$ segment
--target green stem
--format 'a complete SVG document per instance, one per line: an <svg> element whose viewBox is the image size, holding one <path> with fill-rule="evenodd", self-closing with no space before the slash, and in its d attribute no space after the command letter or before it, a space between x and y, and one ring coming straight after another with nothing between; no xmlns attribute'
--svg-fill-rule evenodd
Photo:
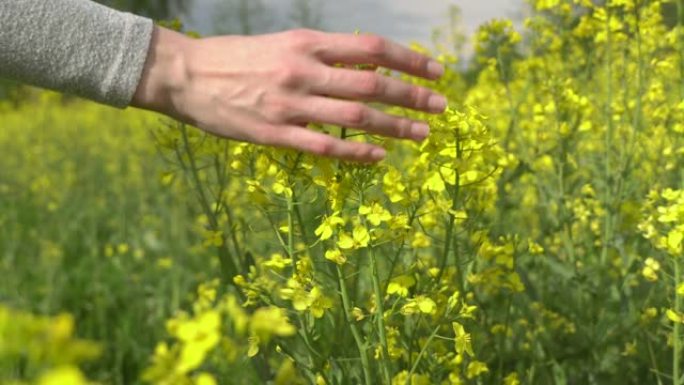
<svg viewBox="0 0 684 385"><path fill-rule="evenodd" d="M684 0L678 0L677 3L678 27L679 52L680 60L680 101L684 96Z"/></svg>
<svg viewBox="0 0 684 385"><path fill-rule="evenodd" d="M449 255L452 242L456 243L453 239L453 232L456 218L453 212L449 212L443 251L440 263L440 268L439 273L435 281L438 285L440 284L442 277L446 269L446 266ZM464 288L463 281L463 277L458 259L458 253L454 252L454 266L457 270L458 279L457 282L459 291L463 294ZM460 178L460 174L457 170L456 177L452 200L452 211L456 211L458 202Z"/></svg>
<svg viewBox="0 0 684 385"><path fill-rule="evenodd" d="M673 385L680 385L682 384L680 363L681 365L681 322L675 322L673 332L673 367L672 371L673 377ZM674 303L674 310L678 315L681 314L681 296L677 294L676 288L681 284L681 266L680 257L676 256L674 259L674 280L675 284Z"/></svg>
<svg viewBox="0 0 684 385"><path fill-rule="evenodd" d="M229 226L231 230L231 237L235 252L237 257L241 263L243 268L247 268L246 264L244 261L244 255L240 247L239 242L237 238L237 232L238 228L234 221L234 216L232 211L226 204L225 210Z"/></svg>
<svg viewBox="0 0 684 385"><path fill-rule="evenodd" d="M218 221L213 210L212 210L203 188L201 180L199 176L198 169L195 157L189 142L186 124L180 124L183 142L183 149L188 158L189 166L186 168L186 172L189 167L192 182L197 193L203 210L209 219L210 225L212 231L219 231ZM232 278L236 275L238 270L233 260L230 252L226 246L224 237L224 243L217 248L222 272L222 278L224 282L232 283Z"/></svg>
<svg viewBox="0 0 684 385"><path fill-rule="evenodd" d="M606 53L607 75L607 93L606 110L607 128L604 134L604 150L605 154L604 167L604 178L605 182L603 203L607 213L605 214L601 254L601 263L604 267L607 262L608 246L611 232L612 210L611 199L612 199L610 178L611 174L611 164L610 160L611 142L613 131L613 122L612 103L613 99L612 78L613 74L612 67L612 34L610 26L611 15L609 11L605 25L607 34Z"/></svg>
<svg viewBox="0 0 684 385"><path fill-rule="evenodd" d="M379 277L379 265L374 251L373 244L368 244L368 251L370 258L372 284L374 292L376 307L375 316L377 329L382 351L382 356L380 360L380 365L385 385L391 383L391 378L389 368L389 352L384 319L384 297ZM363 190L361 190L359 198L360 204L365 204ZM365 218L361 218L362 225L368 228Z"/></svg>
<svg viewBox="0 0 684 385"><path fill-rule="evenodd" d="M372 247L370 247L369 250L371 262L371 273L372 283L376 300L376 321L382 349L381 366L385 383L390 384L391 380L388 363L389 357L388 344L386 334L384 319L384 309L383 302L384 296L382 292L379 280L379 272L377 259Z"/></svg>
<svg viewBox="0 0 684 385"><path fill-rule="evenodd" d="M306 245L310 245L310 244L305 225L301 212L298 205L294 205L294 212L298 222L301 234L302 239Z"/></svg>
<svg viewBox="0 0 684 385"><path fill-rule="evenodd" d="M228 148L227 144L224 148L223 160L216 156L214 158L214 168L216 173L216 177L220 188L216 198L218 203L215 211L215 215L218 215L222 209L224 210L228 221L228 225L230 229L230 236L233 244L233 248L235 253L235 257L237 261L237 266L244 268L246 267L244 257L237 238L237 228L234 222L234 216L230 207L224 200L224 193L228 187L229 183L227 171L228 157Z"/></svg>
<svg viewBox="0 0 684 385"><path fill-rule="evenodd" d="M351 319L351 304L344 276L339 265L336 265L337 276L340 290L340 294L342 301L345 319L350 328L351 331L358 349L361 361L365 385L372 385L371 374L366 348L354 320Z"/></svg>
<svg viewBox="0 0 684 385"><path fill-rule="evenodd" d="M292 260L293 269L294 269L296 273L296 265L297 261L296 254L294 246L294 207L293 196L289 196L287 199L287 204L288 226L288 244L287 242L289 256Z"/></svg>
<svg viewBox="0 0 684 385"><path fill-rule="evenodd" d="M390 283L390 280L393 276L396 265L399 259L400 255L404 248L406 241L405 237L403 237L401 243L396 247L396 251L394 255L391 259L391 264L389 268L388 277L383 288L383 291L386 292L388 287ZM408 226L412 226L415 219L418 211L418 206L409 214Z"/></svg>
<svg viewBox="0 0 684 385"><path fill-rule="evenodd" d="M437 333L441 326L436 326L433 331L424 345L410 370L407 380L407 385L409 385L412 383L411 379L417 368L422 358L433 339L436 337Z"/></svg>
<svg viewBox="0 0 684 385"><path fill-rule="evenodd" d="M651 342L651 336L645 331L645 338L647 343L647 347L652 367L650 372L653 372L655 377L656 377L657 385L663 385L663 384L658 366L657 360L655 356Z"/></svg>
<svg viewBox="0 0 684 385"><path fill-rule="evenodd" d="M503 354L505 341L508 334L508 330L510 323L512 305L513 293L508 293L508 296L506 310L506 315L504 325L504 330L502 334L499 338L498 357L498 362L497 379L498 383L503 383L503 370L504 356Z"/></svg>
<svg viewBox="0 0 684 385"><path fill-rule="evenodd" d="M455 224L455 216L454 212L458 209L458 201L460 194L460 172L456 171L454 188L451 192L451 212L449 212L447 229L446 230L443 253L441 261L439 274L435 282L439 284L446 269L446 265L452 243L454 243L454 266L456 269L458 290L463 295L465 287L463 278L462 267L459 263L459 257L457 249L458 245L457 241L453 239L453 232ZM456 156L459 162L462 161L462 153L460 132L458 128L456 128L455 138L456 146Z"/></svg>
<svg viewBox="0 0 684 385"><path fill-rule="evenodd" d="M293 271L296 275L297 267L297 262L295 246L294 231L294 192L289 196L287 198L288 230L287 252L292 261ZM309 336L309 324L304 316L302 316L301 312L297 312L297 316L300 324L301 324L301 335L309 352L319 356L319 354L312 345ZM314 358L308 353L308 367L315 368Z"/></svg>
<svg viewBox="0 0 684 385"><path fill-rule="evenodd" d="M514 132L516 131L518 117L517 116L517 109L514 103L513 97L508 74L504 71L503 62L503 58L500 45L497 49L497 59L499 63L499 70L501 79L505 87L506 95L509 106L509 111L511 119L508 126L507 131L504 138L503 146L506 151L509 151L510 147L510 141Z"/></svg>

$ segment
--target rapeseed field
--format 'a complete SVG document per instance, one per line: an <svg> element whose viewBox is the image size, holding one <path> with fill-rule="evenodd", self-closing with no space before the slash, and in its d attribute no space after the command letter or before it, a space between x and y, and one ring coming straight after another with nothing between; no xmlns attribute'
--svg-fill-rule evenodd
<svg viewBox="0 0 684 385"><path fill-rule="evenodd" d="M19 106L6 101L0 108L0 383L5 384L72 385L99 384L214 385L218 384L565 385L683 384L684 284L684 2L652 0L531 0L532 15L519 26L505 19L488 22L472 37L473 59L457 53L461 35L444 30L435 49L413 46L440 59L449 70L438 82L402 78L437 90L450 98L447 112L436 117L394 107L389 112L429 121L432 134L422 143L383 138L344 127L311 125L315 129L351 140L372 141L388 148L388 159L376 165L363 165L220 139L164 117L133 110L123 112L46 92L34 92Z"/></svg>

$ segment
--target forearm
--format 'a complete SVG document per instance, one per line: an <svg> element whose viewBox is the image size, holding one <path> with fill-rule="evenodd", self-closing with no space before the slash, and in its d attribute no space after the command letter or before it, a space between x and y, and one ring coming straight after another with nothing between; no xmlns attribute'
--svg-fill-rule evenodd
<svg viewBox="0 0 684 385"><path fill-rule="evenodd" d="M1 0L0 5L0 76L41 87L73 94L117 107L124 107L129 104L137 88L146 59L153 28L152 21L135 15L119 12L87 0Z"/></svg>

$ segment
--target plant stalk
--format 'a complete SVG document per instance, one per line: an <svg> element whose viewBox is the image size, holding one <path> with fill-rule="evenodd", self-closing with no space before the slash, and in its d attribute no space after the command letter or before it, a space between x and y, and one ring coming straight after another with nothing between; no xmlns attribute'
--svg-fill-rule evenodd
<svg viewBox="0 0 684 385"><path fill-rule="evenodd" d="M675 322L673 330L673 367L672 371L673 381L673 385L682 385L681 370L681 322ZM681 283L681 261L679 256L674 256L674 280L675 284L674 303L674 310L678 316L682 310L681 297L677 292L677 289Z"/></svg>
<svg viewBox="0 0 684 385"><path fill-rule="evenodd" d="M358 329L350 316L351 312L351 304L344 276L339 265L336 265L336 269L344 313L345 319L350 328L360 356L365 385L373 385L369 363L366 349Z"/></svg>

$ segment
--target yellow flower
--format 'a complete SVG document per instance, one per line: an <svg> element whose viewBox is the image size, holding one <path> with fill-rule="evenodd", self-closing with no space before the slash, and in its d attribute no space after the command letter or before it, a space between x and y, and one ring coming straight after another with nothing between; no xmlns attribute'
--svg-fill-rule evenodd
<svg viewBox="0 0 684 385"><path fill-rule="evenodd" d="M408 290L415 285L416 281L412 276L408 275L402 275L392 279L389 284L387 288L387 295L397 294L402 297L406 297L408 294Z"/></svg>
<svg viewBox="0 0 684 385"><path fill-rule="evenodd" d="M436 310L436 303L430 298L423 296L419 296L415 298L415 299L421 312L427 314L434 314Z"/></svg>
<svg viewBox="0 0 684 385"><path fill-rule="evenodd" d="M306 290L298 280L294 278L290 278L287 282L287 287L281 289L280 292L282 298L291 300L293 306L295 310L301 311L305 311L310 304L309 300L309 296Z"/></svg>
<svg viewBox="0 0 684 385"><path fill-rule="evenodd" d="M388 211L378 203L375 202L369 206L364 205L360 206L358 211L360 215L364 215L370 223L374 226L379 226L383 222L390 220L392 216L389 211Z"/></svg>
<svg viewBox="0 0 684 385"><path fill-rule="evenodd" d="M337 244L340 249L357 249L367 247L369 243L370 239L370 235L365 227L361 225L357 225L354 229L352 235L344 232L340 234Z"/></svg>
<svg viewBox="0 0 684 385"><path fill-rule="evenodd" d="M272 191L278 195L282 195L288 198L291 198L293 194L292 188L287 185L287 183L284 178L278 178L280 179L273 183L272 187Z"/></svg>
<svg viewBox="0 0 684 385"><path fill-rule="evenodd" d="M458 306L460 297L460 292L456 289L449 298L447 304L449 309L452 310L456 308Z"/></svg>
<svg viewBox="0 0 684 385"><path fill-rule="evenodd" d="M325 253L325 258L339 265L341 265L345 264L347 260L341 250L337 249L330 249L332 250L327 250Z"/></svg>
<svg viewBox="0 0 684 385"><path fill-rule="evenodd" d="M416 248L426 248L430 246L431 244L431 240L424 232L418 231L413 234L414 235L413 239L411 243L411 247Z"/></svg>
<svg viewBox="0 0 684 385"><path fill-rule="evenodd" d="M389 167L383 177L383 189L385 193L392 203L400 202L405 199L406 195L405 192L407 187L401 182L402 175L395 167Z"/></svg>
<svg viewBox="0 0 684 385"><path fill-rule="evenodd" d="M295 334L296 330L293 325L290 324L284 309L271 306L259 308L255 311L250 322L249 327L252 336L257 337L260 342L267 343L274 336L285 337L290 336Z"/></svg>
<svg viewBox="0 0 684 385"><path fill-rule="evenodd" d="M471 343L471 335L465 332L464 326L457 322L452 322L452 327L454 331L455 335L455 348L457 353L460 354L466 353L472 357L474 354Z"/></svg>
<svg viewBox="0 0 684 385"><path fill-rule="evenodd" d="M330 216L325 218L315 231L315 235L319 237L320 240L326 240L330 238L333 234L335 230L338 226L344 225L345 221L339 216L339 212L335 212L334 214Z"/></svg>
<svg viewBox="0 0 684 385"><path fill-rule="evenodd" d="M678 229L674 229L668 233L667 240L667 249L671 255L680 256L682 249L682 241L684 238L684 233Z"/></svg>
<svg viewBox="0 0 684 385"><path fill-rule="evenodd" d="M206 230L204 232L204 236L203 247L221 247L224 243L224 236L223 231L219 230L216 231Z"/></svg>
<svg viewBox="0 0 684 385"><path fill-rule="evenodd" d="M361 309L357 307L354 307L351 312L352 314L352 315L356 321L360 321L364 319L365 317L364 311Z"/></svg>
<svg viewBox="0 0 684 385"><path fill-rule="evenodd" d="M645 265L642 270L642 274L646 280L653 282L658 280L658 271L660 270L660 266L659 262L654 259L650 257L645 260Z"/></svg>
<svg viewBox="0 0 684 385"><path fill-rule="evenodd" d="M411 374L409 379L409 371L403 370L397 374L393 379L392 377L391 385L430 385L431 383L429 376L420 374Z"/></svg>
<svg viewBox="0 0 684 385"><path fill-rule="evenodd" d="M298 371L294 364L294 361L291 359L286 359L282 361L282 362L275 375L274 381L270 382L274 385L300 385L305 383L299 375L298 376Z"/></svg>
<svg viewBox="0 0 684 385"><path fill-rule="evenodd" d="M316 376L316 385L327 385L327 383L324 378L319 372Z"/></svg>
<svg viewBox="0 0 684 385"><path fill-rule="evenodd" d="M38 385L87 385L88 383L86 379L78 368L71 366L62 366L51 370L41 376L38 381Z"/></svg>
<svg viewBox="0 0 684 385"><path fill-rule="evenodd" d="M194 385L217 385L217 381L215 379L211 374L205 372L201 372L203 373L198 374L195 379L194 381Z"/></svg>
<svg viewBox="0 0 684 385"><path fill-rule="evenodd" d="M445 184L442 175L438 172L433 172L425 181L424 188L434 192L441 192L445 190Z"/></svg>
<svg viewBox="0 0 684 385"><path fill-rule="evenodd" d="M117 246L117 252L120 254L124 254L128 253L129 249L129 245L125 243L122 243Z"/></svg>
<svg viewBox="0 0 684 385"><path fill-rule="evenodd" d="M271 269L280 271L292 264L292 258L284 258L282 254L278 253L273 253L270 260L263 262L263 266Z"/></svg>
<svg viewBox="0 0 684 385"><path fill-rule="evenodd" d="M631 341L633 342L626 342L623 350L621 353L622 356L633 356L637 354L637 345L636 341Z"/></svg>
<svg viewBox="0 0 684 385"><path fill-rule="evenodd" d="M251 358L257 355L260 349L259 346L260 341L258 337L254 336L252 336L248 338L248 347L247 356Z"/></svg>
<svg viewBox="0 0 684 385"><path fill-rule="evenodd" d="M489 370L485 363L475 360L469 363L466 371L466 375L468 379L471 379L479 376L483 373L485 373L489 371Z"/></svg>
<svg viewBox="0 0 684 385"><path fill-rule="evenodd" d="M316 318L321 318L324 314L325 310L332 308L333 302L330 298L324 295L318 287L314 287L309 294L310 310L312 315Z"/></svg>
<svg viewBox="0 0 684 385"><path fill-rule="evenodd" d="M426 314L434 314L436 311L436 303L431 299L425 296L421 295L409 300L402 308L401 311L402 314L407 315L418 313L418 312Z"/></svg>
<svg viewBox="0 0 684 385"><path fill-rule="evenodd" d="M174 263L173 259L169 257L162 257L157 260L157 266L161 269L167 270L173 267Z"/></svg>
<svg viewBox="0 0 684 385"><path fill-rule="evenodd" d="M220 325L221 319L220 315L217 311L211 310L200 314L194 318L189 320L179 322L175 329L175 336L182 342L182 347L178 371L181 373L186 373L200 366L203 362L206 356L218 343L220 339Z"/></svg>
<svg viewBox="0 0 684 385"><path fill-rule="evenodd" d="M666 311L666 315L669 320L675 323L684 323L684 315L675 311L676 310L671 309L667 309Z"/></svg>
<svg viewBox="0 0 684 385"><path fill-rule="evenodd" d="M554 8L560 5L560 0L537 0L535 5L537 10L546 10Z"/></svg>
<svg viewBox="0 0 684 385"><path fill-rule="evenodd" d="M520 385L521 383L518 375L516 372L512 372L504 378L504 385Z"/></svg>
<svg viewBox="0 0 684 385"><path fill-rule="evenodd" d="M532 240L528 240L528 249L531 254L535 255L539 255L544 253L544 248L540 245Z"/></svg>

